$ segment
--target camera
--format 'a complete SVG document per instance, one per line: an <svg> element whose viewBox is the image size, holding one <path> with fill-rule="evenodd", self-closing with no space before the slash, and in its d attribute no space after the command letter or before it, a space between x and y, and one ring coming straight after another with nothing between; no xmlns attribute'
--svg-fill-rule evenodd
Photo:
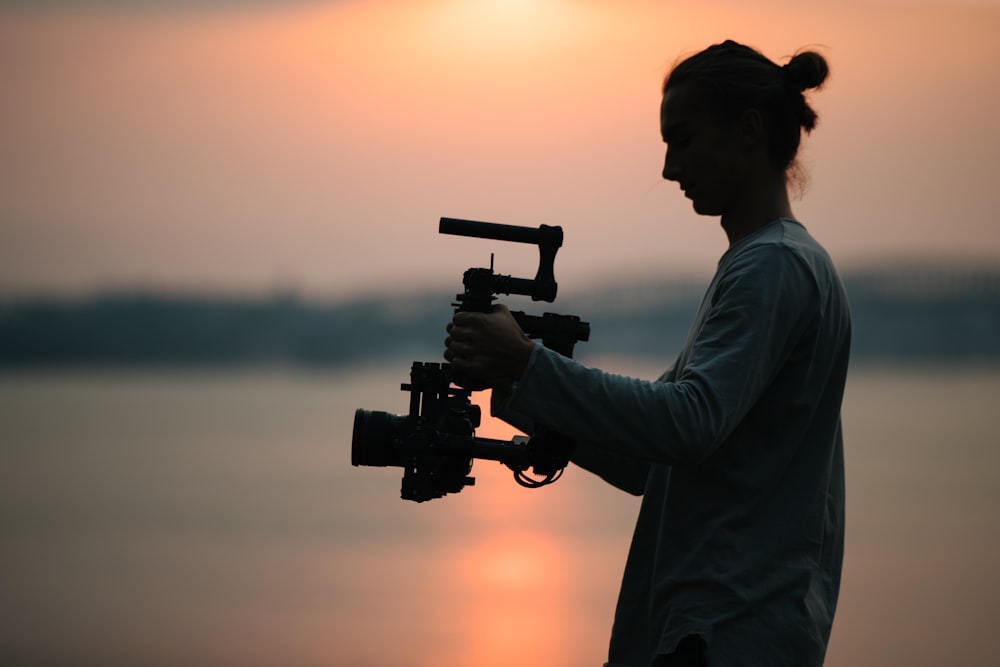
<svg viewBox="0 0 1000 667"><path fill-rule="evenodd" d="M517 437L509 441L475 437L475 430L481 423L480 408L470 401L471 393L485 388L473 378L454 377L448 363L412 362L409 382L401 384L401 390L409 392L409 414L397 415L382 411L356 410L353 429L351 462L353 466L403 467L401 498L421 502L458 492L476 482L470 474L474 458L499 461L512 470L517 483L533 489L557 481L568 463L574 446L570 439L539 424L530 437ZM489 311L497 294L523 294L535 300L554 301L557 289L553 269L555 253L562 243L562 228L543 225L536 228L443 218L438 232L537 244L540 252L539 269L534 280L494 274L492 266L468 269L463 276L464 291L456 296L456 311ZM511 312L526 335L570 358L576 342L589 340L589 324L572 315L545 313L540 316Z"/></svg>

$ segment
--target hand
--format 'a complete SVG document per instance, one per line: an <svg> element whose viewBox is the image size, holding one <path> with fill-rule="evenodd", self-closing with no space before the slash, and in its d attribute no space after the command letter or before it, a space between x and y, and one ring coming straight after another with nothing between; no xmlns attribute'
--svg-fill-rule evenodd
<svg viewBox="0 0 1000 667"><path fill-rule="evenodd" d="M506 306L499 304L493 306L489 313L469 312L457 312L447 329L449 335L445 341L446 350L443 357L450 363L455 374L472 378L490 387L504 387L519 379L523 373L534 346L533 342L524 333Z"/></svg>

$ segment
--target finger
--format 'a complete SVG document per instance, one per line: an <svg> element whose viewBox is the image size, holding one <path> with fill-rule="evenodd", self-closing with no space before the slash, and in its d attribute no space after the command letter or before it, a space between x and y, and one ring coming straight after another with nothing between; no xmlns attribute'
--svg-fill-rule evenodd
<svg viewBox="0 0 1000 667"><path fill-rule="evenodd" d="M463 356L463 351L460 345L456 345L453 341L447 345L443 355L447 361L452 362Z"/></svg>
<svg viewBox="0 0 1000 667"><path fill-rule="evenodd" d="M484 321L485 313L466 311L458 311L453 316L453 323L459 327L472 327L481 326Z"/></svg>
<svg viewBox="0 0 1000 667"><path fill-rule="evenodd" d="M469 356L471 350L470 346L463 343L452 338L450 338L445 341L446 352L454 357L455 356Z"/></svg>
<svg viewBox="0 0 1000 667"><path fill-rule="evenodd" d="M455 341L469 341L475 339L477 333L475 329L467 326L459 325L454 325L449 331L450 338Z"/></svg>

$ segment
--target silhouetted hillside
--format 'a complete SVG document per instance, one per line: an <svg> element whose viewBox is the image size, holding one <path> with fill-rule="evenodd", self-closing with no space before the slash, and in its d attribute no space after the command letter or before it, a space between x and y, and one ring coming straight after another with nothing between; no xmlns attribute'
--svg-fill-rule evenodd
<svg viewBox="0 0 1000 667"><path fill-rule="evenodd" d="M38 300L0 305L0 364L9 366L104 365L211 365L278 364L333 366L422 351L433 325L441 332L450 312L447 298L420 297L405 305L377 299L329 305L309 304L290 296L258 301L253 300L140 294L104 296L81 302Z"/></svg>
<svg viewBox="0 0 1000 667"><path fill-rule="evenodd" d="M0 305L0 367L12 368L64 366L287 365L322 368L381 361L437 360L440 356L454 293L428 293L404 299L375 298L324 304L307 302L291 296L252 300L146 294L100 296L84 301L47 300L13 301ZM854 361L1000 361L1000 271L913 270L858 273L845 277L854 316ZM549 311L575 314L591 324L591 341L580 344L578 357L602 354L670 356L682 345L705 285L649 283L603 290L556 300L555 305L510 299L511 305L534 314Z"/></svg>

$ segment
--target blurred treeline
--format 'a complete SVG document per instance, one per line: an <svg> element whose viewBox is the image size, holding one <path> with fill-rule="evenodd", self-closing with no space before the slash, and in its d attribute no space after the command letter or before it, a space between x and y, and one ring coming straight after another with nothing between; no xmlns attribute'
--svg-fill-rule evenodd
<svg viewBox="0 0 1000 667"><path fill-rule="evenodd" d="M425 293L403 297L372 297L324 304L287 294L257 299L141 293L104 294L85 299L10 299L0 304L0 368L85 367L250 366L277 365L323 369L390 361L439 360L454 291ZM898 269L845 274L854 319L853 358L855 362L1000 362L1000 269ZM558 299L554 304L534 303L521 297L503 298L512 307L535 315L547 311L577 315L591 324L591 340L576 347L579 359L608 354L671 358L681 346L706 284L669 282L609 287Z"/></svg>

